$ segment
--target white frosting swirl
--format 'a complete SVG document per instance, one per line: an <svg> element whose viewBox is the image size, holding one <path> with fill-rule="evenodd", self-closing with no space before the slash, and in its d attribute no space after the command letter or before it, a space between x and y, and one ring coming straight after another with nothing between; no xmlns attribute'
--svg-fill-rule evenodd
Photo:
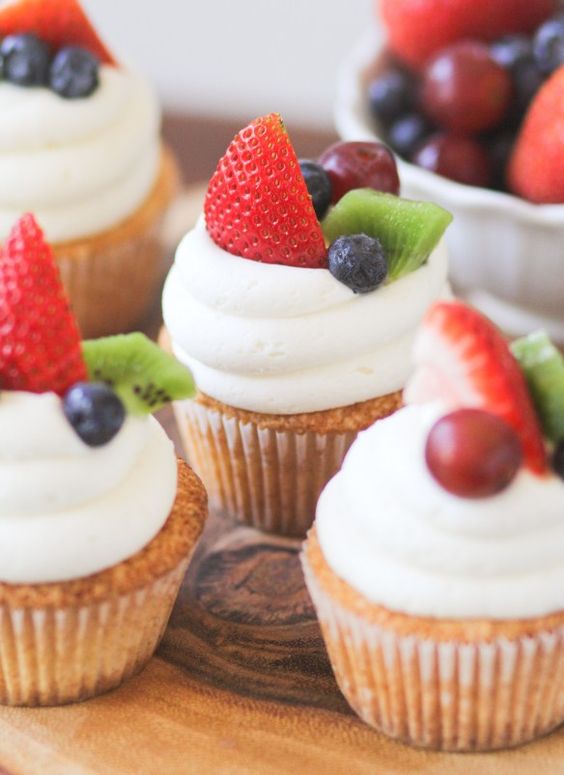
<svg viewBox="0 0 564 775"><path fill-rule="evenodd" d="M163 298L163 312L176 355L192 370L200 390L222 402L251 411L286 414L315 411L347 405L395 391L404 386L410 370L410 354L414 333L429 303L448 294L446 250L442 244L432 255L426 265L399 280L368 294L356 295L324 269L308 269L260 263L228 254L213 242L202 219L193 231L188 233L178 248L175 264L168 277Z"/></svg>
<svg viewBox="0 0 564 775"><path fill-rule="evenodd" d="M174 450L164 431L154 418L128 416L119 433L106 445L96 448L89 447L80 440L64 416L60 398L53 393L37 394L4 391L0 397L0 580L12 583L39 583L74 579L105 569L131 556L144 547L158 532L168 517L176 494L177 472Z"/></svg>
<svg viewBox="0 0 564 775"><path fill-rule="evenodd" d="M83 99L66 100L47 88L24 88L5 82L0 83L0 239L4 238L23 211L34 211L50 242L61 242L94 234L116 224L135 211L147 196L157 176L160 150L160 113L155 94L143 79L128 70L103 65L100 71L100 85L92 95Z"/></svg>
<svg viewBox="0 0 564 775"><path fill-rule="evenodd" d="M508 488L496 496L480 499L459 498L446 492L432 477L425 464L424 449L430 427L445 411L439 405L410 405L361 433L349 451L341 470L329 483L318 500L316 524L322 552L333 571L371 601L406 614L444 618L479 618L510 619L540 616L564 609L564 482L555 476L539 477L523 468Z"/></svg>

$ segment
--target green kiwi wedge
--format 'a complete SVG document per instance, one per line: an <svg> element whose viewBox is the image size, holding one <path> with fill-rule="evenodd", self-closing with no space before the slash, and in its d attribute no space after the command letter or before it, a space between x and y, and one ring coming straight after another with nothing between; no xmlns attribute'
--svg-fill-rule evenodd
<svg viewBox="0 0 564 775"><path fill-rule="evenodd" d="M538 331L517 340L512 344L511 348L524 373L538 414L545 434L552 440L556 442L564 440L564 358L544 331Z"/></svg>
<svg viewBox="0 0 564 775"><path fill-rule="evenodd" d="M195 393L195 385L190 371L140 332L84 341L82 345L90 380L98 382L104 382L110 385L120 397L129 413L137 415L144 415L155 411L172 400L191 398Z"/></svg>
<svg viewBox="0 0 564 775"><path fill-rule="evenodd" d="M452 219L452 215L441 207L430 202L414 201L366 188L352 190L345 194L329 212L322 223L322 229L327 240L331 243L340 236L358 234L362 233L379 239L385 251L388 263L388 277L390 281L396 280L406 274L416 270L425 262L441 238Z"/></svg>

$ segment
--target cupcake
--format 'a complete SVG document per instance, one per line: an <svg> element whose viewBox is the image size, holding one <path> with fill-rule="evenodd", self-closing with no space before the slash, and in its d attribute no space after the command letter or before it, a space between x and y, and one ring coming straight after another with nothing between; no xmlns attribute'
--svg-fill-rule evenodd
<svg viewBox="0 0 564 775"><path fill-rule="evenodd" d="M0 703L12 705L54 705L82 700L113 688L145 665L159 642L206 516L206 493L196 475L175 456L172 444L150 412L171 398L191 395L193 384L189 371L139 333L81 342L61 284L54 257L32 215L23 217L14 227L0 255L0 544Z"/></svg>
<svg viewBox="0 0 564 775"><path fill-rule="evenodd" d="M398 409L409 368L409 352L414 331L430 302L448 293L446 253L442 247L435 248L450 220L449 214L431 203L406 201L397 196L399 183L392 154L381 144L339 144L327 150L319 163L298 160L279 115L273 114L255 120L234 138L210 182L205 203L205 216L181 243L164 289L163 314L171 349L193 372L201 391L195 400L175 403L178 423L190 461L205 483L212 508L261 529L287 535L303 536L313 520L317 498L324 485L335 472L358 431Z"/></svg>
<svg viewBox="0 0 564 775"><path fill-rule="evenodd" d="M489 320L460 302L438 302L428 312L414 347L416 370L406 389L406 407L358 436L340 470L323 491L303 553L305 575L337 681L349 704L366 723L397 739L419 746L453 751L479 751L514 746L549 732L564 721L564 563L561 550L564 528L564 359L543 333L518 341L511 349Z"/></svg>
<svg viewBox="0 0 564 775"><path fill-rule="evenodd" d="M3 120L0 130L0 239L6 238L14 221L25 211L33 211L52 245L83 336L98 336L132 328L145 315L165 274L162 233L165 214L179 183L176 162L160 140L160 110L154 91L142 77L115 60L99 38L76 0L43 1L17 0L0 7L0 54L3 64L0 86L0 103Z"/></svg>

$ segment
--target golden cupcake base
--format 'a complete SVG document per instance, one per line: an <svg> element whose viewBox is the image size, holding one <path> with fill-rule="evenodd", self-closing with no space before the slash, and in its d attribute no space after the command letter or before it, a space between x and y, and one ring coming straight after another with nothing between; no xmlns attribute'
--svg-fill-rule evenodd
<svg viewBox="0 0 564 775"><path fill-rule="evenodd" d="M516 746L548 733L564 721L564 613L528 620L441 620L404 615L372 603L334 574L325 560L313 529L305 545L302 559L307 586L316 609L326 647L337 682L347 701L363 721L389 736L415 746L447 751L485 751Z"/></svg>
<svg viewBox="0 0 564 775"><path fill-rule="evenodd" d="M154 652L163 634L190 559L203 528L207 512L206 494L199 478L179 460L177 497L166 523L156 537L142 550L132 557L108 569L85 578L66 582L31 585L0 584L0 704L25 706L58 705L84 700L114 688L143 668Z"/></svg>
<svg viewBox="0 0 564 775"><path fill-rule="evenodd" d="M83 338L93 338L129 330L139 324L149 309L166 271L166 246L164 240L164 223L168 208L179 189L179 171L173 154L163 146L159 173L153 189L142 205L129 217L114 227L96 235L53 245L60 272L74 312L77 317Z"/></svg>

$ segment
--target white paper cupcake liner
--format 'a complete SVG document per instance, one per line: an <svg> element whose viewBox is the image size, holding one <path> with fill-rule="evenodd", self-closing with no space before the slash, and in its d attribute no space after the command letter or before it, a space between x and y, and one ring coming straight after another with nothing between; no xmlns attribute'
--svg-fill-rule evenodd
<svg viewBox="0 0 564 775"><path fill-rule="evenodd" d="M307 585L318 615L325 643L337 682L346 699L362 720L391 737L417 746L450 751L482 751L515 746L545 734L564 722L564 626L510 639L499 637L481 642L469 642L403 635L366 621L334 600L320 584L304 555L303 562Z"/></svg>
<svg viewBox="0 0 564 775"><path fill-rule="evenodd" d="M63 704L86 699L114 688L143 667L151 657L162 637L189 561L187 556L167 574L114 599L69 606L36 608L12 607L7 604L0 605L0 704L30 706Z"/></svg>
<svg viewBox="0 0 564 775"><path fill-rule="evenodd" d="M267 532L303 537L313 522L317 500L323 487L338 470L348 449L358 434L353 431L323 434L312 432L279 431L260 427L252 422L244 422L192 401L175 403L176 417L189 462L204 483L208 492L210 509Z"/></svg>

